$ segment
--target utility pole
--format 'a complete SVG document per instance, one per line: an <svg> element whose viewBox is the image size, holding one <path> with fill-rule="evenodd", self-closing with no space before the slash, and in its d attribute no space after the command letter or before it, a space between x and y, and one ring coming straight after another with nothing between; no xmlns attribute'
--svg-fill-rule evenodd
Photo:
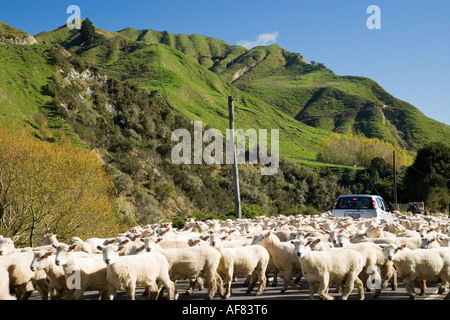
<svg viewBox="0 0 450 320"><path fill-rule="evenodd" d="M393 187L393 196L394 206L396 210L397 208L397 195L396 178L396 163L395 148L393 151Z"/></svg>
<svg viewBox="0 0 450 320"><path fill-rule="evenodd" d="M233 180L234 189L235 203L235 214L236 218L242 218L241 210L241 206L239 186L238 167L236 152L235 139L234 116L234 106L233 102L234 100L231 95L228 98L229 118L230 140L232 147L232 158L233 162L232 166Z"/></svg>

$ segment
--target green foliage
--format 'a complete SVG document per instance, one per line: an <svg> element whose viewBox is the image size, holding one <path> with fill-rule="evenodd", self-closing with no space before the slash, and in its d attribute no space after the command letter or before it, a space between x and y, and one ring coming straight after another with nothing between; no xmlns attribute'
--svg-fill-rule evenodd
<svg viewBox="0 0 450 320"><path fill-rule="evenodd" d="M80 32L80 40L83 42L90 42L94 40L96 36L95 28L93 24L89 19L90 18L86 18L82 23L81 25Z"/></svg>
<svg viewBox="0 0 450 320"><path fill-rule="evenodd" d="M264 216L269 216L269 214L258 205L254 204L241 203L241 212L242 218L247 219L256 219L257 217ZM226 216L231 216L235 217L235 210L229 210L231 211L227 212Z"/></svg>
<svg viewBox="0 0 450 320"><path fill-rule="evenodd" d="M408 156L407 151L401 148L395 148L391 143L375 138L368 138L361 134L359 135L355 135L351 134L343 135L334 134L334 135L322 137L319 142L318 160L330 163L343 164L368 167L370 165L374 158L380 158L387 159L390 164L393 164L393 151L396 151L396 165L397 169L403 166L411 165L412 159Z"/></svg>
<svg viewBox="0 0 450 320"><path fill-rule="evenodd" d="M282 214L287 216L304 215L315 215L320 213L317 209L311 206L297 205L292 205L288 210L282 213Z"/></svg>
<svg viewBox="0 0 450 320"><path fill-rule="evenodd" d="M437 209L448 204L449 196L450 192L447 187L447 182L450 176L450 147L440 142L431 142L419 150L413 164L407 168L404 179L404 196L406 201L425 201L426 205L433 209Z"/></svg>

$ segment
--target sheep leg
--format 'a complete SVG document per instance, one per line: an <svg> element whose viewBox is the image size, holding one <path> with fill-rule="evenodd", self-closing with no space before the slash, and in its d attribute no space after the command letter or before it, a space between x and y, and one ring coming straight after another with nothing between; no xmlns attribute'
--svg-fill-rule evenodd
<svg viewBox="0 0 450 320"><path fill-rule="evenodd" d="M263 292L266 286L267 280L265 273L261 273L263 274L260 274L259 279L260 284L257 291L256 295L258 296L262 295Z"/></svg>
<svg viewBox="0 0 450 320"><path fill-rule="evenodd" d="M254 270L250 277L251 277L251 279L248 285L246 293L249 294L253 289L258 279L258 275L256 270Z"/></svg>
<svg viewBox="0 0 450 320"><path fill-rule="evenodd" d="M73 300L83 300L84 296L83 297L84 289L75 289L73 296L72 295Z"/></svg>
<svg viewBox="0 0 450 320"><path fill-rule="evenodd" d="M334 297L329 295L328 293L329 281L329 276L328 272L325 272L323 276L322 280L319 284L318 292L321 297L326 300L334 300Z"/></svg>
<svg viewBox="0 0 450 320"><path fill-rule="evenodd" d="M442 280L441 286L440 284L438 291L438 294L443 294L445 291L446 285L447 287L448 281L444 278L442 276L441 280Z"/></svg>
<svg viewBox="0 0 450 320"><path fill-rule="evenodd" d="M284 281L282 291L281 289L281 293L283 293L287 290L288 284L292 286L293 288L297 290L301 290L300 286L299 286L292 281L292 272L293 274L292 266L289 267L285 269L287 270L284 270L283 277Z"/></svg>
<svg viewBox="0 0 450 320"><path fill-rule="evenodd" d="M415 294L414 281L416 280L410 277L405 277L403 280L403 282L405 286L405 288L409 294L411 300L414 300L416 293Z"/></svg>
<svg viewBox="0 0 450 320"><path fill-rule="evenodd" d="M314 300L314 294L317 292L318 288L318 283L314 282L308 282L310 290L309 300L310 298L310 300Z"/></svg>
<svg viewBox="0 0 450 320"><path fill-rule="evenodd" d="M189 285L186 291L185 292L186 295L191 295L194 290L194 288L197 282L197 278L192 278L194 279L189 279Z"/></svg>
<svg viewBox="0 0 450 320"><path fill-rule="evenodd" d="M243 286L248 286L251 281L252 277L252 275L248 275L246 279L243 283Z"/></svg>
<svg viewBox="0 0 450 320"><path fill-rule="evenodd" d="M231 295L231 286L233 275L234 268L232 267L230 267L225 275L225 299L229 299Z"/></svg>
<svg viewBox="0 0 450 320"><path fill-rule="evenodd" d="M355 284L357 289L358 287L358 294L359 300L364 300L364 284L361 279L360 280L357 276L353 281L353 283L352 288ZM351 290L350 291L351 293Z"/></svg>
<svg viewBox="0 0 450 320"><path fill-rule="evenodd" d="M417 280L418 282L418 286L420 289L420 296L426 296L427 289L426 280Z"/></svg>
<svg viewBox="0 0 450 320"><path fill-rule="evenodd" d="M30 297L34 290L34 287L32 282L31 281L26 284L22 286L16 287L15 290L16 296L18 300L26 300Z"/></svg>
<svg viewBox="0 0 450 320"><path fill-rule="evenodd" d="M272 282L271 280L271 285L272 287L276 287L278 278L278 270L274 268L272 271L273 275ZM268 278L270 272L267 272L266 270L266 278Z"/></svg>
<svg viewBox="0 0 450 320"><path fill-rule="evenodd" d="M150 283L146 288L147 292L147 299L150 300L157 300L159 293L159 288L157 284L153 282L154 283Z"/></svg>
<svg viewBox="0 0 450 320"><path fill-rule="evenodd" d="M204 284L203 280L200 276L196 278L197 282L197 283L199 290L200 291L204 289Z"/></svg>
<svg viewBox="0 0 450 320"><path fill-rule="evenodd" d="M136 287L135 283L131 283L125 290L127 297L128 300L135 300L135 291Z"/></svg>
<svg viewBox="0 0 450 320"><path fill-rule="evenodd" d="M36 288L40 295L42 300L48 300L48 296L49 288L46 279L40 279L38 280L33 280L33 284L34 283Z"/></svg>
<svg viewBox="0 0 450 320"><path fill-rule="evenodd" d="M159 279L164 287L167 289L168 293L168 299L170 300L174 300L178 298L176 295L175 288L175 283L172 281L168 275L163 274L163 275L160 276ZM156 290L159 294L158 287L155 283L154 286L156 286Z"/></svg>
<svg viewBox="0 0 450 320"><path fill-rule="evenodd" d="M216 275L211 273L207 273L209 274L205 274L205 278L208 289L207 295L205 299L207 300L211 300L214 296L217 290L217 286Z"/></svg>
<svg viewBox="0 0 450 320"><path fill-rule="evenodd" d="M116 288L111 284L109 284L108 289L108 296L109 300L113 300L116 294Z"/></svg>

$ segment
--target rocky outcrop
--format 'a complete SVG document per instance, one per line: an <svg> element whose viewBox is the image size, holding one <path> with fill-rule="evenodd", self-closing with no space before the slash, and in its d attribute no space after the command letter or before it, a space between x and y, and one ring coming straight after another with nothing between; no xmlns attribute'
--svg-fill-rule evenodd
<svg viewBox="0 0 450 320"><path fill-rule="evenodd" d="M0 21L0 41L15 44L22 45L26 45L37 44L38 42L33 36L23 31L10 26Z"/></svg>

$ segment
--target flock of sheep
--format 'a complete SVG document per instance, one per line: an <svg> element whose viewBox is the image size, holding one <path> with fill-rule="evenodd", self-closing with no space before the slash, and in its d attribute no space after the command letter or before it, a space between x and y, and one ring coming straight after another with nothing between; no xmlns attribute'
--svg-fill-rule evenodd
<svg viewBox="0 0 450 320"><path fill-rule="evenodd" d="M117 291L124 291L129 299L135 299L136 288L144 287L149 299L178 299L177 280L189 280L189 287L184 294L190 295L196 286L207 289L206 299L212 299L217 294L226 299L232 295L231 283L239 277L246 276L247 293L251 293L258 282L257 295L262 295L269 278L275 287L279 276L283 279L282 294L290 287L295 290L300 290L299 282L302 277L308 281L311 300L317 294L324 299L334 299L328 292L331 284L335 285L342 299L347 299L356 286L358 299L364 299L366 290L372 289L375 297L389 286L395 291L399 280L403 283L411 299L416 295L415 289L419 287L421 296L427 293L427 281L439 281L439 295L445 292L450 281L450 229L449 218L442 214L431 216L393 213L393 222L371 219L334 218L329 211L315 216L292 216L262 217L252 219L194 221L190 217L182 230L175 230L170 223L134 227L124 233L108 239L91 238L84 241L76 236L65 243L59 242L54 234L44 235L38 247L15 248L14 243L17 239L0 236L0 300L13 299L28 299L35 289L44 299L83 299L85 291L98 291L100 299L114 299ZM442 298L450 299L450 292Z"/></svg>

